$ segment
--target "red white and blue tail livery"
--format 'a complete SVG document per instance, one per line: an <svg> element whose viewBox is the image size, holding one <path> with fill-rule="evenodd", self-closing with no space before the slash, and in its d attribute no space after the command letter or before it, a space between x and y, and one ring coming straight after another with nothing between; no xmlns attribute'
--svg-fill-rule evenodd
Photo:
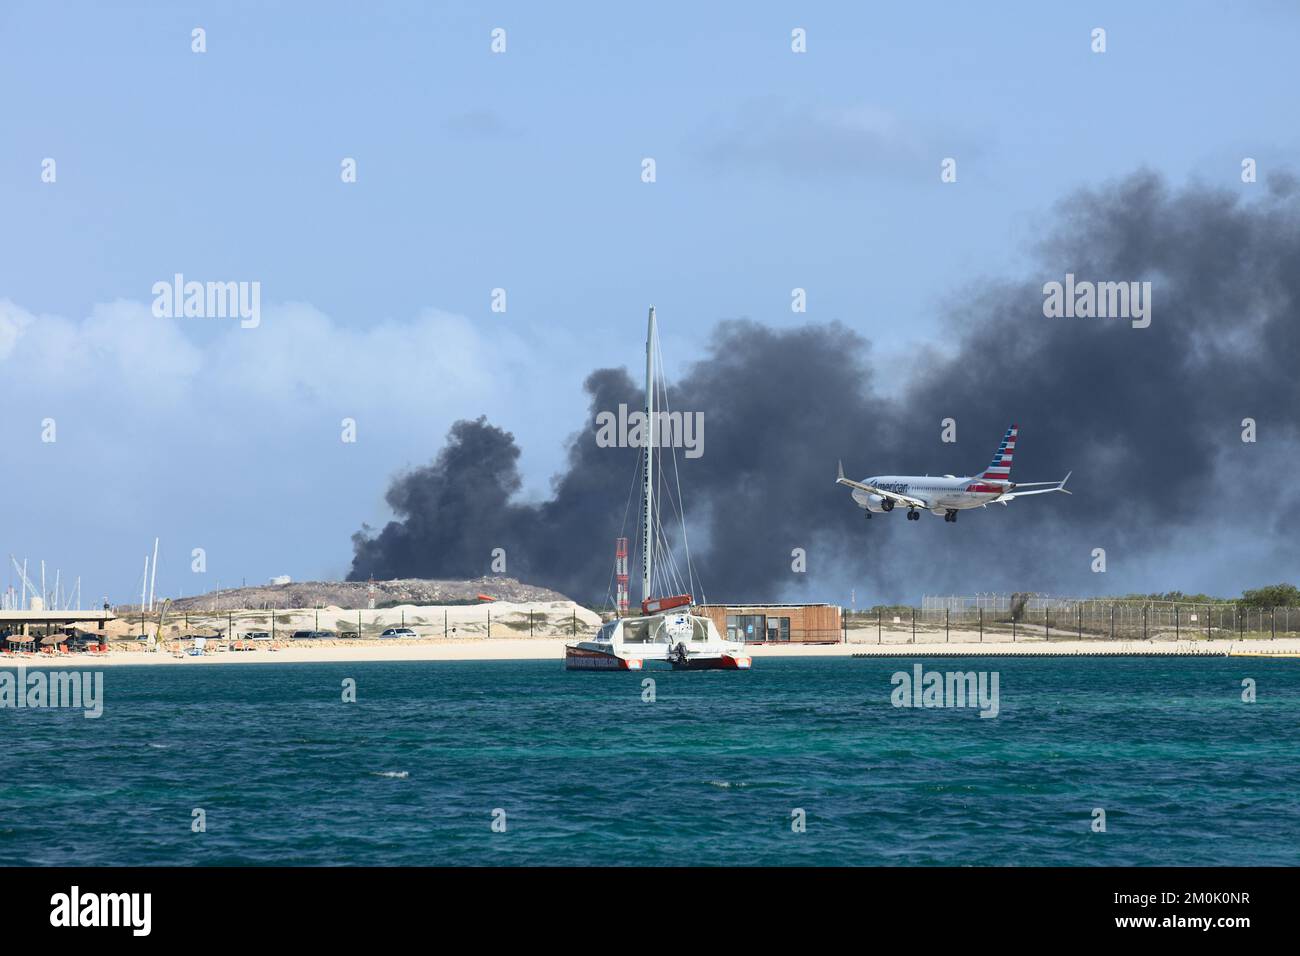
<svg viewBox="0 0 1300 956"><path fill-rule="evenodd" d="M897 504L906 507L908 520L917 520L921 509L943 517L946 521L955 522L958 512L996 502L1005 505L1017 497L1056 492L1070 494L1064 487L1070 474L1058 482L1015 483L1011 481L1011 472L1018 435L1018 426L1013 424L1007 430L988 467L978 475L969 477L885 475L868 478L860 482L846 479L841 461L836 483L851 487L853 501L865 510L865 516L892 511Z"/></svg>

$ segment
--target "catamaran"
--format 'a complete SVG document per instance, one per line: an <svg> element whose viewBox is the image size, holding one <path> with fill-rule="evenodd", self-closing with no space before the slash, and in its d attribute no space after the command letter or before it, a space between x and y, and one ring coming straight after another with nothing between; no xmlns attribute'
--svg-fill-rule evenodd
<svg viewBox="0 0 1300 956"><path fill-rule="evenodd" d="M677 506L682 522L682 546L686 554L687 582L682 581L673 556L662 534L655 482L665 474L654 452L661 436L656 398L662 391L665 407L662 414L668 415L666 386L661 386L656 367L660 362L655 308L649 310L646 350L646 399L641 461L641 497L639 549L641 564L641 616L622 616L604 624L591 638L566 645L565 663L568 670L641 670L646 661L668 662L674 669L747 669L752 665L743 641L723 639L711 619L692 613L693 596L683 583L693 589L694 579L685 532L684 508ZM678 478L673 452L674 478Z"/></svg>

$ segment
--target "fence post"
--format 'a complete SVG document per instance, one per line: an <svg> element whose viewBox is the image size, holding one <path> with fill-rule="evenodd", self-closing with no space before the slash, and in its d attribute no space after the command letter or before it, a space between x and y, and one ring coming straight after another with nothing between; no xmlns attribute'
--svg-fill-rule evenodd
<svg viewBox="0 0 1300 956"><path fill-rule="evenodd" d="M1147 623L1147 605L1144 604L1142 608L1143 641L1148 640Z"/></svg>
<svg viewBox="0 0 1300 956"><path fill-rule="evenodd" d="M916 636L915 619L915 606L911 610L911 630L912 632L911 641L914 645Z"/></svg>
<svg viewBox="0 0 1300 956"><path fill-rule="evenodd" d="M878 607L878 644L882 644L882 618L883 612L882 608Z"/></svg>
<svg viewBox="0 0 1300 956"><path fill-rule="evenodd" d="M490 605L487 609L487 636L490 640L491 634L491 620Z"/></svg>
<svg viewBox="0 0 1300 956"><path fill-rule="evenodd" d="M981 606L978 610L979 624L979 641L982 642L983 621L982 608Z"/></svg>
<svg viewBox="0 0 1300 956"><path fill-rule="evenodd" d="M1113 640L1114 636L1114 626L1115 608L1113 604L1109 608L1109 638Z"/></svg>
<svg viewBox="0 0 1300 956"><path fill-rule="evenodd" d="M448 638L448 612L446 608L444 608L444 639Z"/></svg>
<svg viewBox="0 0 1300 956"><path fill-rule="evenodd" d="M533 637L533 613L530 607L529 614L529 628L530 638Z"/></svg>
<svg viewBox="0 0 1300 956"><path fill-rule="evenodd" d="M1174 606L1175 626L1175 633L1176 641L1180 639L1180 621L1179 606L1175 604Z"/></svg>
<svg viewBox="0 0 1300 956"><path fill-rule="evenodd" d="M572 633L576 638L576 606L572 613Z"/></svg>
<svg viewBox="0 0 1300 956"><path fill-rule="evenodd" d="M1017 631L1016 628L1016 616L1013 610L1012 618L1013 644L1016 640Z"/></svg>
<svg viewBox="0 0 1300 956"><path fill-rule="evenodd" d="M1050 641L1050 606L1045 609L1045 640Z"/></svg>
<svg viewBox="0 0 1300 956"><path fill-rule="evenodd" d="M949 624L950 610L947 608L945 608L945 642L949 642Z"/></svg>
<svg viewBox="0 0 1300 956"><path fill-rule="evenodd" d="M1078 638L1082 641L1082 604L1079 604L1077 608L1078 614Z"/></svg>
<svg viewBox="0 0 1300 956"><path fill-rule="evenodd" d="M1270 618L1271 638L1276 640L1276 607L1270 609Z"/></svg>
<svg viewBox="0 0 1300 956"><path fill-rule="evenodd" d="M1206 636L1207 640L1211 639L1211 605L1206 605Z"/></svg>

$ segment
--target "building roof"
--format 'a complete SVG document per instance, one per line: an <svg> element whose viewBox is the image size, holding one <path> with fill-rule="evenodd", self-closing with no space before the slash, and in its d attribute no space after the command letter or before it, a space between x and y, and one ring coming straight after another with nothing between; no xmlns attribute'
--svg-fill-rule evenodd
<svg viewBox="0 0 1300 956"><path fill-rule="evenodd" d="M824 603L772 603L756 602L754 603L725 603L696 605L701 609L712 608L746 609L751 608L795 608L818 607L839 607L839 605Z"/></svg>
<svg viewBox="0 0 1300 956"><path fill-rule="evenodd" d="M100 609L52 610L0 610L0 625L8 623L26 624L41 623L56 624L83 621L99 621L117 619L112 611Z"/></svg>

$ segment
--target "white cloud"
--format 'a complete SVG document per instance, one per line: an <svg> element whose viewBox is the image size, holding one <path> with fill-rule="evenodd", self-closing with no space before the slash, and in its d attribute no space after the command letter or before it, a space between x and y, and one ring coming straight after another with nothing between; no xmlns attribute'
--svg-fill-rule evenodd
<svg viewBox="0 0 1300 956"><path fill-rule="evenodd" d="M79 320L35 313L0 299L0 378L4 383L8 511L2 551L42 557L85 576L89 591L127 599L140 542L158 533L172 550L160 564L159 585L168 594L287 572L299 578L334 572L350 561L349 536L365 521L384 520L382 497L395 470L433 458L453 420L485 414L507 428L521 425L520 444L556 445L575 425L572 407L584 369L568 356L572 343L511 326L507 316L479 322L430 308L407 320L386 319L362 328L344 325L309 304L264 305L258 328L242 329L237 319L163 319L152 316L149 303L120 300L95 306ZM209 550L208 578L190 575L188 553L195 545ZM339 440L344 416L358 420L358 443ZM57 421L57 443L42 443L42 421ZM538 367L564 370L552 377L537 376Z"/></svg>

